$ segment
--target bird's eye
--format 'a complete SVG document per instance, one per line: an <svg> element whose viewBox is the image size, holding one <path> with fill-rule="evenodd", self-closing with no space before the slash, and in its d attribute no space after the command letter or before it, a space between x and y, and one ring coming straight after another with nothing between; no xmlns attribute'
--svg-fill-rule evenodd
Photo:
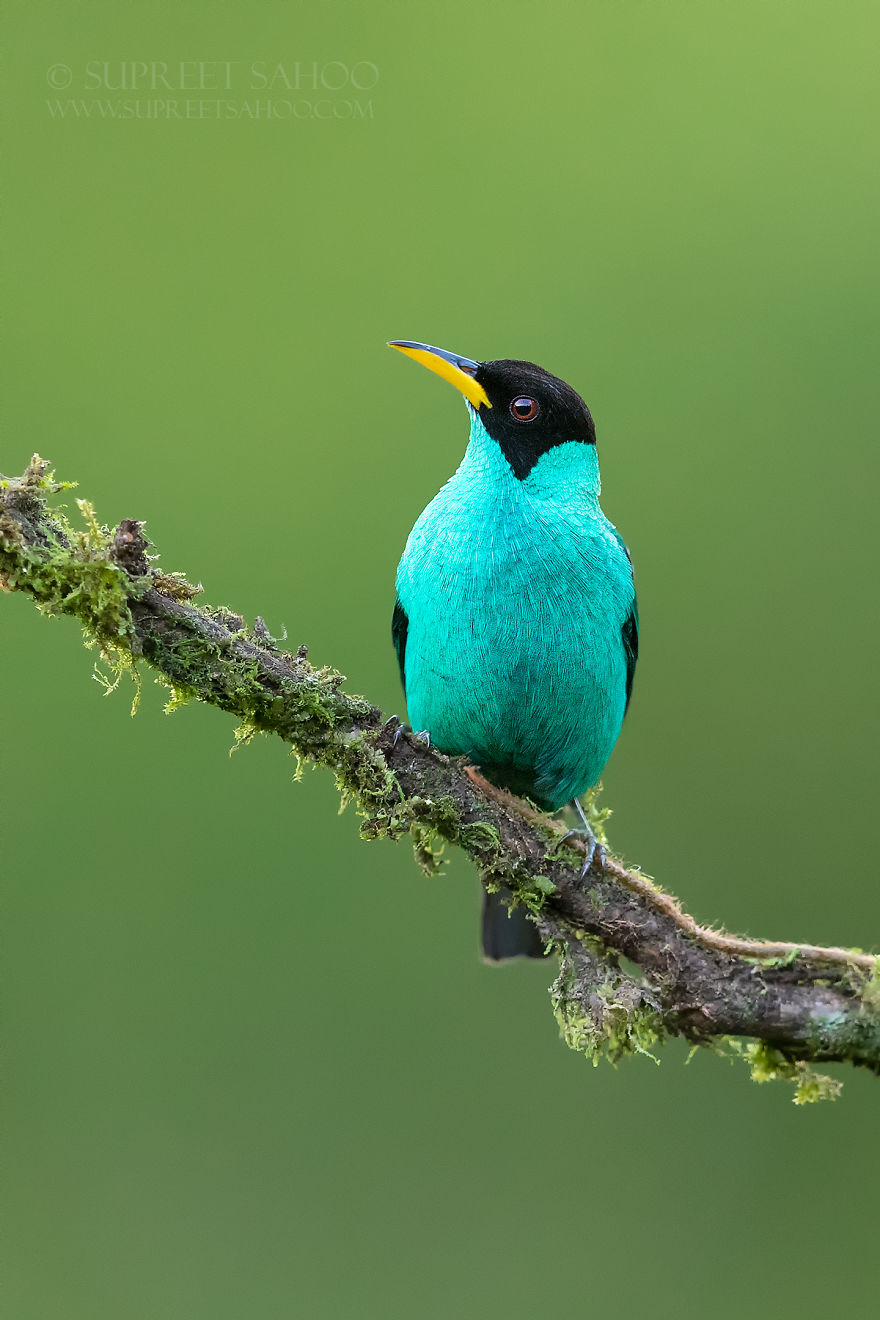
<svg viewBox="0 0 880 1320"><path fill-rule="evenodd" d="M540 409L537 400L528 396L521 396L514 399L510 405L510 412L514 419L523 422L530 422L538 416Z"/></svg>

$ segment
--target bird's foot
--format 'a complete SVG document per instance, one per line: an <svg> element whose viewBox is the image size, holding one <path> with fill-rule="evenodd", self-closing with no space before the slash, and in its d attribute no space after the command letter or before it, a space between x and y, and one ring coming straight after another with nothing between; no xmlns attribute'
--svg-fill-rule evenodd
<svg viewBox="0 0 880 1320"><path fill-rule="evenodd" d="M586 858L581 873L581 880L594 868L601 873L605 870L607 856L605 847L597 838L592 829L579 801L574 798L572 805L581 821L581 827L568 831L560 842L563 843L571 837L578 837L584 843Z"/></svg>
<svg viewBox="0 0 880 1320"><path fill-rule="evenodd" d="M589 827L569 830L560 841L560 846L566 842L569 838L576 837L580 839L585 846L586 856L581 873L582 880L592 868L600 871L604 871L606 863L606 847L600 843L591 829Z"/></svg>
<svg viewBox="0 0 880 1320"><path fill-rule="evenodd" d="M398 718L396 714L389 717L384 723L384 727L388 727L393 724L397 725L393 735L392 746L396 746L401 734L409 727ZM429 749L431 745L431 740L429 730L424 730L417 732L410 730L414 738L422 740Z"/></svg>
<svg viewBox="0 0 880 1320"><path fill-rule="evenodd" d="M396 728L393 735L392 746L396 746L401 734L406 726L400 719L398 715L394 714L385 721L383 727L387 728L396 723Z"/></svg>

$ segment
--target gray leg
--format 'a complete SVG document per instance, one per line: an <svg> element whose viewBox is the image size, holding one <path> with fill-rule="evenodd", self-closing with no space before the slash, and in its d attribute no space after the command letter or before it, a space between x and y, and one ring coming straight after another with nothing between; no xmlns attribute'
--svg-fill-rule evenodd
<svg viewBox="0 0 880 1320"><path fill-rule="evenodd" d="M586 859L581 874L582 879L598 861L598 871L604 871L606 861L606 850L598 841L590 826L589 822L579 800L574 798L571 803L582 824L582 828L569 831L563 838L566 839L575 835L583 839L586 849Z"/></svg>

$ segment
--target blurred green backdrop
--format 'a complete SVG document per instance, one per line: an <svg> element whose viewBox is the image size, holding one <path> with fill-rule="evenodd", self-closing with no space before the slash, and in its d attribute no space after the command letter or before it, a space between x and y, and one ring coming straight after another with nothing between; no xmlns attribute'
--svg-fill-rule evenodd
<svg viewBox="0 0 880 1320"><path fill-rule="evenodd" d="M411 522L461 458L466 422L457 395L384 348L388 336L422 338L476 357L531 357L567 378L587 396L598 422L606 507L634 551L644 642L633 710L605 780L615 846L675 890L699 918L758 935L877 946L880 898L875 872L877 357L877 7L870 3L749 2L396 4L137 5L10 2L6 14L7 379L1 470L19 472L36 448L94 499L104 520L143 516L167 566L202 577L208 599L262 615L391 711L402 708L388 628L395 566ZM1 599L2 805L6 1313L19 1320L502 1316L620 1313L739 1315L756 1304L787 1317L838 1314L875 1301L877 1082L852 1074L838 1104L795 1110L786 1086L753 1087L741 1067L667 1047L660 1069L645 1060L592 1070L558 1041L546 994L551 965L485 970L476 958L476 880L459 856L439 883L422 879L406 846L361 844L326 775L295 785L285 748L263 740L230 759L231 720L201 707L166 717L151 685L132 723L125 694L104 700L72 622L42 620L24 598ZM232 104L176 118L142 108L156 99ZM135 64L165 61L175 91L145 89ZM319 97L310 89L313 62L336 84Z"/></svg>

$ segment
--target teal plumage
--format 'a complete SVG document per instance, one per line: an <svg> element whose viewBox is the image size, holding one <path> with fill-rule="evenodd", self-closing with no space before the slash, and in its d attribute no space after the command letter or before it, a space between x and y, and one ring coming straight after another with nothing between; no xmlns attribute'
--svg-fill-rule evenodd
<svg viewBox="0 0 880 1320"><path fill-rule="evenodd" d="M533 364L508 361L477 363L422 344L395 344L457 385L468 401L471 436L461 465L415 522L398 568L393 630L412 728L427 731L435 747L452 754L465 754L493 782L555 811L596 784L616 742L630 697L638 643L638 619L631 561L622 539L599 507L600 481L594 428L588 408L571 388ZM534 929L520 920L513 933L503 930L507 912L492 905L484 924L484 948L491 958L538 952Z"/></svg>
<svg viewBox="0 0 880 1320"><path fill-rule="evenodd" d="M466 753L488 776L554 810L595 785L617 739L626 706L627 662L621 633L635 603L631 565L621 539L598 507L599 477L595 447L573 442L556 446L544 454L526 478L520 481L472 408L470 441L462 465L420 516L410 535L397 574L398 599L408 619L404 672L409 718L414 728L428 730L434 744L449 753Z"/></svg>

